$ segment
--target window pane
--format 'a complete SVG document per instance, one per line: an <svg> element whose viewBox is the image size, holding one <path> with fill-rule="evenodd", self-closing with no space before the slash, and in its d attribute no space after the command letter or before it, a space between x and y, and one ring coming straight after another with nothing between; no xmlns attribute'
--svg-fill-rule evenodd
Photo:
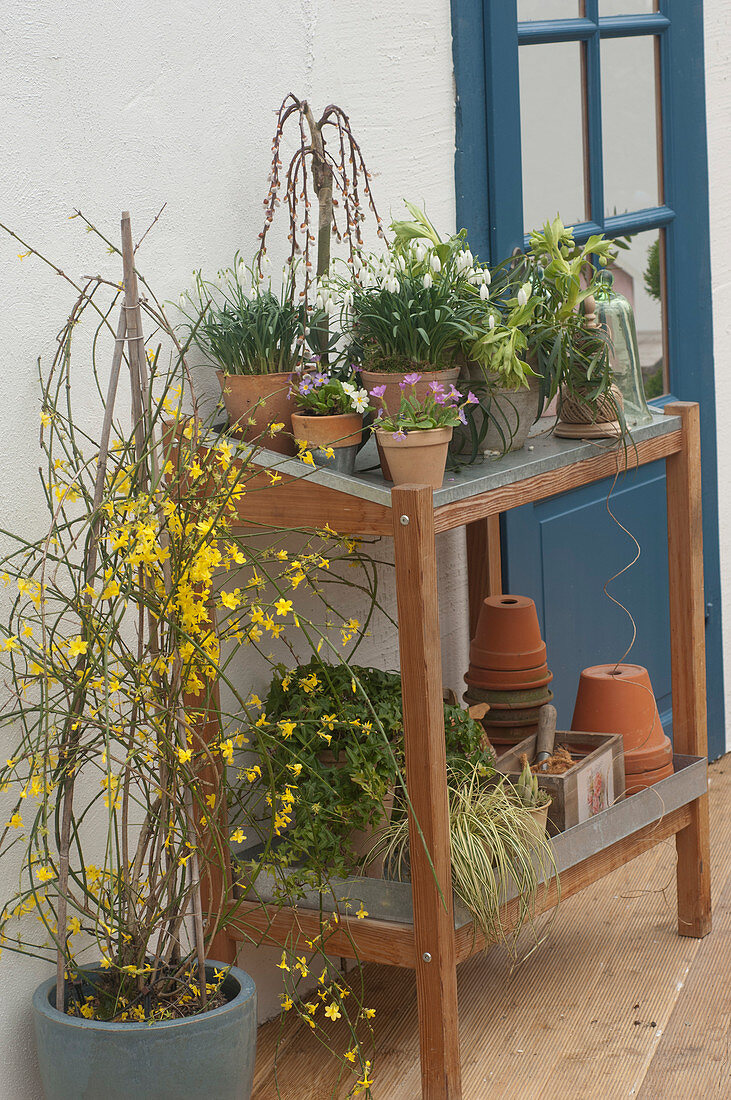
<svg viewBox="0 0 731 1100"><path fill-rule="evenodd" d="M601 72L605 215L611 215L658 205L661 200L658 164L658 122L655 41L653 36L604 40L601 45Z"/></svg>
<svg viewBox="0 0 731 1100"><path fill-rule="evenodd" d="M645 14L657 11L657 0L599 0L599 17L608 16L630 14Z"/></svg>
<svg viewBox="0 0 731 1100"><path fill-rule="evenodd" d="M573 42L522 46L519 52L522 143L522 168L524 227L526 232L559 214L566 225L587 220L584 180L584 137L583 130L581 45Z"/></svg>
<svg viewBox="0 0 731 1100"><path fill-rule="evenodd" d="M576 18L580 13L580 0L518 0L517 8L519 21L524 21L569 18Z"/></svg>
<svg viewBox="0 0 731 1100"><path fill-rule="evenodd" d="M639 356L646 396L651 399L669 391L664 332L664 244L661 231L654 230L623 239L630 247L620 250L616 263L611 268L614 275L614 289L628 299L633 308L637 333Z"/></svg>

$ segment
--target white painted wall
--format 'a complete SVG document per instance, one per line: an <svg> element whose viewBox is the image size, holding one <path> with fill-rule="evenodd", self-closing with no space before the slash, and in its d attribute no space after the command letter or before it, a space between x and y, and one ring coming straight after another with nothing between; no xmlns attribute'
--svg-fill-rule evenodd
<svg viewBox="0 0 731 1100"><path fill-rule="evenodd" d="M211 271L227 263L235 249L254 250L275 109L286 90L310 97L317 108L333 100L348 109L372 171L382 213L397 212L403 195L425 202L434 221L448 229L454 222L453 147L453 87L448 0L424 0L417 6L378 0L358 4L324 0L285 0L218 5L201 0L131 0L124 8L80 0L5 0L0 17L3 66L0 102L0 218L71 271L98 270L98 253L69 215L76 206L114 235L122 208L131 209L138 232L167 201L166 213L146 244L142 264L165 296L175 297L197 265ZM0 236L0 364L5 382L0 410L0 523L25 531L43 518L35 475L37 418L36 356L49 353L71 296L36 260L17 261L18 246ZM706 0L714 317L719 425L731 417L731 381L724 370L731 348L731 204L726 181L731 167L729 53L731 0ZM5 952L0 963L0 1100L35 1100L40 1096L30 1024L30 995L47 968ZM465 661L465 577L461 541L457 536L440 539L446 682L457 688ZM246 953L241 960L257 978L264 1014L275 1006L278 982L271 955ZM724 608L731 608L731 502L720 493ZM395 666L396 646L381 633L370 640L368 658ZM720 485L731 477L731 447L719 432ZM731 664L727 661L727 686L731 708Z"/></svg>
<svg viewBox="0 0 731 1100"><path fill-rule="evenodd" d="M728 185L731 168L731 4L726 0L706 0L704 8L705 29L706 85L710 190L711 258L718 459L719 526L726 710L726 729L731 728L731 495L728 488L731 481L731 443L728 426L731 421L731 264L731 190ZM731 740L727 731L726 749L731 749Z"/></svg>
<svg viewBox="0 0 731 1100"><path fill-rule="evenodd" d="M383 216L398 212L403 195L427 203L432 219L450 231L454 222L453 154L454 150L453 93L449 4L444 0L422 0L418 7L381 0L355 4L326 0L249 1L216 5L207 0L133 0L122 6L83 0L5 0L0 15L3 73L0 96L0 218L71 272L97 271L104 261L78 222L66 220L76 206L116 238L120 210L129 208L138 235L165 201L168 207L139 260L163 297L176 297L198 265L212 272L230 261L236 248L253 254L260 222L275 111L287 90L310 98L316 109L336 101L348 111L372 172L374 189ZM24 531L43 519L35 473L39 406L35 382L37 355L47 356L73 296L35 260L17 261L20 246L0 235L0 362L5 382L0 410L0 524ZM34 1100L40 1095L30 1023L30 993L49 968L5 952L0 963L0 1100ZM446 680L457 688L466 657L464 614L466 591L461 540L441 537ZM277 1003L278 975L271 953L241 958L257 980L263 1012L271 1014ZM395 666L397 648L381 634L370 641L366 659Z"/></svg>

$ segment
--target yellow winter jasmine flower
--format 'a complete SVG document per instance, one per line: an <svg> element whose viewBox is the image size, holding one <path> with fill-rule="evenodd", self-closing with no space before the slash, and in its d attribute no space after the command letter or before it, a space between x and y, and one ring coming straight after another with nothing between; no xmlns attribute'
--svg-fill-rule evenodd
<svg viewBox="0 0 731 1100"><path fill-rule="evenodd" d="M370 1076L371 1061L365 1061L365 1071L362 1079L358 1080L354 1095L357 1095L369 1088L373 1084L373 1080Z"/></svg>
<svg viewBox="0 0 731 1100"><path fill-rule="evenodd" d="M282 735L286 740L290 737L297 727L296 721L283 720L278 723L282 733Z"/></svg>
<svg viewBox="0 0 731 1100"><path fill-rule="evenodd" d="M182 747L178 746L176 751L181 765L190 761L192 756L192 749L183 749Z"/></svg>
<svg viewBox="0 0 731 1100"><path fill-rule="evenodd" d="M360 907L356 914L358 919L363 919L368 916L368 911L364 908L362 902Z"/></svg>
<svg viewBox="0 0 731 1100"><path fill-rule="evenodd" d="M73 917L69 920L67 928L69 935L75 935L79 933L81 929L81 925L80 921L78 917Z"/></svg>
<svg viewBox="0 0 731 1100"><path fill-rule="evenodd" d="M302 763L296 763L294 764L288 764L287 767L292 773L295 778L298 778L302 770Z"/></svg>
<svg viewBox="0 0 731 1100"><path fill-rule="evenodd" d="M293 604L291 600L286 600L282 597L274 603L274 607L278 616L286 616L287 613L292 610Z"/></svg>
<svg viewBox="0 0 731 1100"><path fill-rule="evenodd" d="M290 971L290 968L286 960L286 953L282 951L281 962L278 964L276 964L278 968L284 971Z"/></svg>
<svg viewBox="0 0 731 1100"><path fill-rule="evenodd" d="M356 1058L356 1051L352 1049L349 1050L344 1053L344 1058L348 1060L349 1062L354 1063Z"/></svg>
<svg viewBox="0 0 731 1100"><path fill-rule="evenodd" d="M56 874L52 868L43 866L38 868L36 871L36 875L39 881L43 883L53 880L56 876Z"/></svg>
<svg viewBox="0 0 731 1100"><path fill-rule="evenodd" d="M246 838L246 837L242 829L239 827L231 834L230 839L232 843L241 844Z"/></svg>
<svg viewBox="0 0 731 1100"><path fill-rule="evenodd" d="M50 427L51 423L51 418L49 414L43 409L40 414L40 418L42 426L46 428Z"/></svg>
<svg viewBox="0 0 731 1100"><path fill-rule="evenodd" d="M18 648L18 644L19 645L17 636L12 635L5 639L2 649L6 651L11 651Z"/></svg>
<svg viewBox="0 0 731 1100"><path fill-rule="evenodd" d="M240 591L238 588L229 593L225 592L221 592L220 599L221 597L221 603L226 607L233 610L241 604Z"/></svg>
<svg viewBox="0 0 731 1100"><path fill-rule="evenodd" d="M21 815L16 811L11 817L8 822L6 827L10 827L16 829L21 828L23 824Z"/></svg>
<svg viewBox="0 0 731 1100"><path fill-rule="evenodd" d="M88 643L81 636L77 636L69 641L69 656L73 658L77 656L86 654L88 647Z"/></svg>
<svg viewBox="0 0 731 1100"><path fill-rule="evenodd" d="M336 1002L333 1001L330 1005L325 1008L325 1015L329 1017L331 1020L335 1021L341 1017L341 1012L339 1007Z"/></svg>
<svg viewBox="0 0 731 1100"><path fill-rule="evenodd" d="M247 701L247 705L260 709L263 705L261 700L256 694L252 694Z"/></svg>
<svg viewBox="0 0 731 1100"><path fill-rule="evenodd" d="M288 1012L293 1007L294 1001L286 994L282 996L281 1004L283 1011Z"/></svg>

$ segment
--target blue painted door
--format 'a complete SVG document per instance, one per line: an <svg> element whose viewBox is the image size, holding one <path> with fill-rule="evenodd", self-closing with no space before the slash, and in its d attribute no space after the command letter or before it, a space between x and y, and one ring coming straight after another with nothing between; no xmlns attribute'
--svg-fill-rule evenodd
<svg viewBox="0 0 731 1100"><path fill-rule="evenodd" d="M506 0L452 0L457 102L456 182L459 226L467 226L473 250L495 262L523 245L531 225L561 213L581 240L598 231L629 243L620 262L623 292L634 294L646 361L645 381L659 406L672 397L700 402L702 426L709 747L712 758L725 751L718 542L715 418L711 315L702 4L666 0ZM605 594L605 585L635 558L636 547L606 511L610 483L601 483L505 514L502 527L504 588L535 598L548 646L561 727L569 724L580 670L589 664L621 659L638 630L629 659L648 667L666 728L671 731L665 484L664 463L657 463L620 478L610 500L612 511L641 545L639 560L609 584L609 592L631 612L632 619ZM652 305L660 319L653 330ZM566 89L574 78L576 95ZM641 14L615 14L630 8Z"/></svg>

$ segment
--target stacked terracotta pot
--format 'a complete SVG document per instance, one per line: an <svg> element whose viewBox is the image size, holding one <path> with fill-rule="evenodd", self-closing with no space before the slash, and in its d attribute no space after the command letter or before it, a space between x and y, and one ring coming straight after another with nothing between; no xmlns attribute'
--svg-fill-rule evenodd
<svg viewBox="0 0 731 1100"><path fill-rule="evenodd" d="M485 598L481 609L475 636L470 647L470 666L465 678L468 688L464 699L469 703L488 703L490 709L482 724L494 746L511 745L536 732L540 709L554 697L548 685L553 677L547 666L546 644L542 639L534 601L528 597L513 595L502 595Z"/></svg>
<svg viewBox="0 0 731 1100"><path fill-rule="evenodd" d="M630 794L645 788L673 774L673 757L671 743L663 730L648 672L644 667L632 664L604 664L585 669L581 675L571 729L586 732L619 733L623 736L626 782L626 793Z"/></svg>

